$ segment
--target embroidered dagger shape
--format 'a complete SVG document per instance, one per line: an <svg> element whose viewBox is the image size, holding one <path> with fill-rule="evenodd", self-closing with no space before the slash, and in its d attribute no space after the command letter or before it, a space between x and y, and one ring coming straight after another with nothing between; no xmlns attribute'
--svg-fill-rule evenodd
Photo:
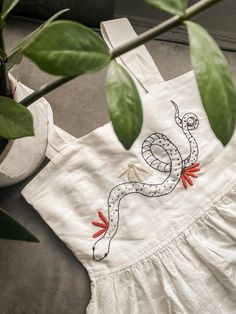
<svg viewBox="0 0 236 314"><path fill-rule="evenodd" d="M137 181L141 182L142 180L139 175L139 172L143 172L148 173L148 171L141 167L134 164L135 163L130 162L129 164L128 162L128 167L122 171L123 172L119 175L119 179L120 178L126 174L129 181L129 182L136 181Z"/></svg>
<svg viewBox="0 0 236 314"><path fill-rule="evenodd" d="M106 218L102 212L100 211L98 211L98 215L100 219L103 222L93 221L92 223L94 226L102 228L102 229L93 234L93 238L95 238L99 236L104 233L108 229L109 225L109 224Z"/></svg>

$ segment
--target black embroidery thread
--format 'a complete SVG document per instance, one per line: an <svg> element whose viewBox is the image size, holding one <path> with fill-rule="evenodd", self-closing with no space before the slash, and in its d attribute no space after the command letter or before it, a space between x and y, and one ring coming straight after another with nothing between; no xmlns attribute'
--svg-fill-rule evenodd
<svg viewBox="0 0 236 314"><path fill-rule="evenodd" d="M117 233L119 225L119 209L121 200L126 196L130 194L137 193L147 197L158 197L170 194L175 188L181 179L184 186L186 188L187 182L191 185L192 181L188 176L197 177L194 173L195 171L199 171L198 164L196 164L199 153L197 142L190 132L191 130L195 130L199 125L199 120L194 113L186 113L181 120L179 116L179 112L177 104L175 102L171 101L175 108L175 120L177 124L182 130L189 142L190 148L190 152L187 158L183 159L177 147L164 135L160 133L154 133L148 136L143 142L141 153L144 160L149 166L158 171L169 173L166 179L162 183L154 184L150 184L137 181L121 183L112 188L109 194L107 203L108 209L108 228L101 238L96 241L93 247L93 259L99 262L106 258L110 251L110 247L111 241ZM170 160L169 162L163 162L160 160L153 154L152 149L154 145L160 146L167 154Z"/></svg>

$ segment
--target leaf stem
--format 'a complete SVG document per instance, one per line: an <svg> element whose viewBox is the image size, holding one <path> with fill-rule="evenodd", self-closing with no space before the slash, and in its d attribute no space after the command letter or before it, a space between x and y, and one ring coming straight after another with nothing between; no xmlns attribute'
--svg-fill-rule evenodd
<svg viewBox="0 0 236 314"><path fill-rule="evenodd" d="M184 21L189 19L195 16L209 7L213 5L222 0L201 0L197 2L197 3L186 9L186 13L183 17L178 16L174 16L163 22L157 26L143 33L135 38L124 44L118 47L111 50L111 59L116 58L125 53L145 43L161 34L162 34L171 29L177 26L182 24ZM30 105L32 103L58 87L66 83L75 78L76 77L62 77L53 82L46 84L22 100L21 103L26 106Z"/></svg>
<svg viewBox="0 0 236 314"><path fill-rule="evenodd" d="M1 28L0 30L0 47L4 52L5 48L3 36L3 32Z"/></svg>
<svg viewBox="0 0 236 314"><path fill-rule="evenodd" d="M7 65L4 58L0 60L0 95L3 96L12 97L12 96L8 74ZM4 52L5 50L5 48L3 35L3 31L4 30L0 29L0 47Z"/></svg>
<svg viewBox="0 0 236 314"><path fill-rule="evenodd" d="M28 106L37 100L50 92L60 86L77 77L63 77L54 81L41 86L38 90L32 93L28 96L24 98L21 102L22 105L27 106Z"/></svg>

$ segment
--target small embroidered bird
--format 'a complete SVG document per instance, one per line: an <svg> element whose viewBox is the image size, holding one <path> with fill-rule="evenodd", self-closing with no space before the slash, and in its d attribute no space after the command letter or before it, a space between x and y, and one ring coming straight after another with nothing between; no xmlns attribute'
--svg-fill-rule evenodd
<svg viewBox="0 0 236 314"><path fill-rule="evenodd" d="M98 215L100 219L102 222L93 221L92 223L94 226L102 228L102 229L97 232L93 234L93 238L95 238L99 236L104 233L108 229L109 225L109 223L104 215L101 211L98 211Z"/></svg>
<svg viewBox="0 0 236 314"><path fill-rule="evenodd" d="M140 181L141 182L142 180L139 175L139 171L141 171L147 173L148 173L148 171L141 167L136 165L135 164L130 162L127 168L123 170L119 177L120 178L126 174L129 181L130 182L136 181Z"/></svg>
<svg viewBox="0 0 236 314"><path fill-rule="evenodd" d="M197 174L194 173L200 171L200 163L194 163L194 164L190 166L183 169L181 176L182 183L184 188L187 189L188 187L188 183L191 186L193 186L193 182L191 178L198 178Z"/></svg>

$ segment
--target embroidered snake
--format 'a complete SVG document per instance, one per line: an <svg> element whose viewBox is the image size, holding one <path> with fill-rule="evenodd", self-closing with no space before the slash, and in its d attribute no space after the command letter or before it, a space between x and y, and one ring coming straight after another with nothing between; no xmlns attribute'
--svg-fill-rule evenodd
<svg viewBox="0 0 236 314"><path fill-rule="evenodd" d="M189 143L190 149L190 153L188 157L181 162L184 169L192 165L197 162L198 156L198 151L199 153L197 142L190 132L191 131L196 129L199 125L199 121L197 117L194 113L186 113L181 120L179 116L179 110L177 105L175 102L171 101L175 108L175 120L177 124L182 130L186 137ZM148 138L143 142L142 149L142 154L143 158L149 166L159 171L164 172L170 172L171 166L171 160L167 163L161 161L152 153L153 145L149 144Z"/></svg>
<svg viewBox="0 0 236 314"><path fill-rule="evenodd" d="M103 214L99 211L99 216L103 222L103 223L94 222L93 224L105 228L99 233L98 231L97 236L103 233L103 236L96 241L93 247L93 259L96 261L101 261L109 255L111 241L117 232L119 224L119 209L121 200L126 196L133 193L138 193L147 197L158 197L166 195L172 192L184 174L185 169L189 169L187 173L190 175L195 176L191 170L198 158L198 146L196 141L190 131L195 130L199 125L198 117L193 113L186 113L181 119L179 115L179 110L177 105L175 102L171 101L175 108L175 120L177 124L182 130L188 140L190 147L190 152L187 158L183 159L177 147L164 135L160 133L154 133L150 135L144 140L141 153L144 160L149 166L156 170L168 173L168 175L163 182L155 184L151 184L137 181L121 183L112 188L108 197L108 222ZM161 147L166 153L169 158L169 162L163 162L153 153L153 149L156 145Z"/></svg>

